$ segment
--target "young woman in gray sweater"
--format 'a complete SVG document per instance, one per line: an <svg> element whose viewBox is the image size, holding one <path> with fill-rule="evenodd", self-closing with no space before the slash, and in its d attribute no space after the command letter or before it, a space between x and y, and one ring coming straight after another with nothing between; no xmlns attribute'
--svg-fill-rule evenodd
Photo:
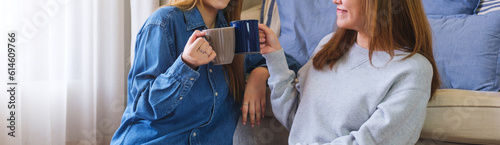
<svg viewBox="0 0 500 145"><path fill-rule="evenodd" d="M425 15L421 0L332 0L337 6L337 24L339 28L336 32L325 37L315 50L315 54L299 71L297 75L286 67L287 65L283 51L277 38L271 30L264 25L260 25L261 35L261 52L266 59L271 76L268 81L272 91L271 98L274 113L280 122L290 131L289 144L346 144L383 145L400 145L415 144L419 137L426 115L426 106L431 96L440 84L436 65L433 57L430 27Z"/></svg>

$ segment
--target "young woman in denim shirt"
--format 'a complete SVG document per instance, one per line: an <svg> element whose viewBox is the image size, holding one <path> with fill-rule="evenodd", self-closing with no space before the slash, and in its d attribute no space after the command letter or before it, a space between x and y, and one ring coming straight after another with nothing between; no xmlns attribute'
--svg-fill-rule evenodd
<svg viewBox="0 0 500 145"><path fill-rule="evenodd" d="M227 27L230 21L239 19L242 1L238 0L171 0L168 6L160 8L149 17L138 34L135 49L135 59L128 77L128 97L127 106L122 119L121 125L112 138L111 144L232 144L232 139L240 114L240 106L246 122L247 111L250 115L251 125L258 124L265 108L265 84L269 74L265 67L258 67L251 72L243 99L242 98L245 87L244 56L237 55L231 64L221 66L210 63L217 55L205 40L199 37L205 35L201 30L205 29ZM261 60L253 60L259 62L266 62ZM290 60L296 64L299 62ZM264 65L253 63L253 65Z"/></svg>

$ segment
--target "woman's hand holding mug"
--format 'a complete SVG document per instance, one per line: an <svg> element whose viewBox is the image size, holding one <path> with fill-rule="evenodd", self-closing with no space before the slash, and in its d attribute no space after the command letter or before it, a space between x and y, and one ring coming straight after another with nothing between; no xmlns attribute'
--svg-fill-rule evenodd
<svg viewBox="0 0 500 145"><path fill-rule="evenodd" d="M265 54L274 52L279 50L282 49L277 36L276 36L272 30L265 25L263 24L259 24L259 32L260 50L261 54Z"/></svg>
<svg viewBox="0 0 500 145"><path fill-rule="evenodd" d="M193 69L195 69L199 66L202 65L207 64L213 60L216 56L216 54L213 50L212 48L207 41L203 38L202 38L205 34L205 32L202 32L198 30L196 30L188 40L188 41L185 47L182 55L182 59L187 65Z"/></svg>

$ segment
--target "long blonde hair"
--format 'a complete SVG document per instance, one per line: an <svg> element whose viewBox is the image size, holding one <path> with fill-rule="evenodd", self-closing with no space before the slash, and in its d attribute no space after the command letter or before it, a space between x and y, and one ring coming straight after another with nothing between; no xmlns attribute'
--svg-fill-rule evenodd
<svg viewBox="0 0 500 145"><path fill-rule="evenodd" d="M244 55L236 55L233 60L231 64L224 65L225 70L228 72L228 76L226 76L226 80L228 80L228 84L230 91L233 94L235 101L242 103L243 91L244 93L245 85L244 58ZM225 9L223 10L225 18L229 26L229 22L240 19L241 11L242 7L241 7L243 0L231 0ZM170 0L166 6L174 6L180 9L185 11L190 10L194 8L198 5L202 7L204 6L202 0Z"/></svg>
<svg viewBox="0 0 500 145"><path fill-rule="evenodd" d="M405 58L406 59L418 53L426 57L431 64L433 69L433 76L431 86L431 96L440 85L439 75L433 55L432 46L432 36L430 27L423 8L421 0L367 0L364 4L365 8L367 24L366 27L370 37L369 48L369 55L370 61L375 50L382 50L388 53L393 58L395 49L412 53ZM324 65L329 65L331 69L335 63L354 45L358 33L354 30L339 28L331 39L323 47L313 59L313 65L316 70L321 70Z"/></svg>

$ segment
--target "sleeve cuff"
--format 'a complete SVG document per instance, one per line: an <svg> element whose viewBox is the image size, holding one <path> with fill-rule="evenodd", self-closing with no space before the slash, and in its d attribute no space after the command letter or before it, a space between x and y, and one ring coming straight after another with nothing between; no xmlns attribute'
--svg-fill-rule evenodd
<svg viewBox="0 0 500 145"><path fill-rule="evenodd" d="M258 66L256 67L267 67L267 64L262 64Z"/></svg>
<svg viewBox="0 0 500 145"><path fill-rule="evenodd" d="M184 83L189 82L193 82L199 78L200 74L198 71L193 69L186 64L185 63L181 58L182 54L174 61L174 62L170 68L169 70L168 68L167 74L170 74L176 78L180 82Z"/></svg>
<svg viewBox="0 0 500 145"><path fill-rule="evenodd" d="M289 70L283 48L279 50L271 53L265 54L263 54L263 56L266 60L268 69L271 74L276 74L285 71Z"/></svg>

